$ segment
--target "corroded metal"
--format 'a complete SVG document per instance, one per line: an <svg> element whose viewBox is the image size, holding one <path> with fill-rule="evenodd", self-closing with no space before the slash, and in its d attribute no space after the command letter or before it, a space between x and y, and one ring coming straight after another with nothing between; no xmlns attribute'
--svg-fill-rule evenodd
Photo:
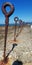
<svg viewBox="0 0 32 65"><path fill-rule="evenodd" d="M8 17L12 15L14 11L14 7L11 3L7 2L2 5L2 10L6 17ZM7 7L8 5L11 9L8 14L8 12L7 12L5 8Z"/></svg>
<svg viewBox="0 0 32 65"><path fill-rule="evenodd" d="M14 41L16 41L16 31L17 21L20 19L17 17L14 18L15 23L15 27L14 36Z"/></svg>
<svg viewBox="0 0 32 65"><path fill-rule="evenodd" d="M20 28L20 33L23 27L23 22L20 18L19 22Z"/></svg>
<svg viewBox="0 0 32 65"><path fill-rule="evenodd" d="M2 7L2 12L4 13L6 21L5 19L5 35L4 46L4 60L6 56L6 43L8 30L9 21L9 17L13 14L14 10L14 6L8 2L7 2L3 4ZM9 13L8 11L7 13L6 8L8 5L11 9Z"/></svg>

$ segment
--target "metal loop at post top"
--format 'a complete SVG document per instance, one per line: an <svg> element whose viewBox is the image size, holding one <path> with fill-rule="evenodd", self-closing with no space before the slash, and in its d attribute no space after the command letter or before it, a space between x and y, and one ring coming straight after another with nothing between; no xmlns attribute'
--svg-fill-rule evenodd
<svg viewBox="0 0 32 65"><path fill-rule="evenodd" d="M14 10L14 7L11 3L7 2L2 5L2 10L4 14L4 15L8 17L13 14ZM11 9L8 14L8 12L7 12L5 8L7 7L8 5Z"/></svg>
<svg viewBox="0 0 32 65"><path fill-rule="evenodd" d="M16 22L20 19L17 17L15 17L14 20Z"/></svg>

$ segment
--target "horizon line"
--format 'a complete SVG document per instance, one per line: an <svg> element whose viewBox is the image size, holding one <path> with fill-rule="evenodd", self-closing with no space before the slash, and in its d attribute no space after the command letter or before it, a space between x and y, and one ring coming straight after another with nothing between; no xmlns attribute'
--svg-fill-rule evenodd
<svg viewBox="0 0 32 65"><path fill-rule="evenodd" d="M24 22L21 24L28 24L32 25L32 22ZM11 24L8 24L8 26L15 26L15 23ZM6 24L0 24L0 26L6 26ZM19 25L21 25L17 23L16 26Z"/></svg>

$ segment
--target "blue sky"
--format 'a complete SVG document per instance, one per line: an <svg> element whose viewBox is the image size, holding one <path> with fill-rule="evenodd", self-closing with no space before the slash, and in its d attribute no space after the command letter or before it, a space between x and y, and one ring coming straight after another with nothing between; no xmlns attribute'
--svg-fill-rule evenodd
<svg viewBox="0 0 32 65"><path fill-rule="evenodd" d="M16 16L20 17L18 18L21 19L26 22L32 22L32 0L0 0L0 24L4 24L5 22L5 17L3 13L2 12L1 7L2 9L2 4L5 2L12 2L10 3L14 4L15 10L13 14L9 17L9 21L10 25L12 23L14 23L14 17Z"/></svg>

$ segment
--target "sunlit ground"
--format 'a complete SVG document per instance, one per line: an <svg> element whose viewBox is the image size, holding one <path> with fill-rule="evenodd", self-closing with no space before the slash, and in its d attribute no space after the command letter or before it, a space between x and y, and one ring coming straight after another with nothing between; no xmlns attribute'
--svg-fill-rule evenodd
<svg viewBox="0 0 32 65"><path fill-rule="evenodd" d="M18 28L17 29L17 33L18 33L20 34L18 35L17 39L19 43L25 43L23 42L27 43L26 42L32 43L32 30L30 26L24 26L22 30L21 28L21 33L19 33L20 30L20 27L18 32ZM7 44L8 42L7 47L7 54L9 49L10 50L12 47L11 46L12 42L11 44L11 39L14 39L14 28L13 27L9 27L8 33ZM0 30L0 50L1 54L0 52L0 56L4 54L1 52L2 51L3 51L3 50L4 46L3 48L4 44L4 40L5 34L4 35L5 31L4 27L1 27ZM3 65L12 65L12 63L13 59L11 58L10 58L8 63L6 64L2 64ZM26 63L23 65L32 65L32 63ZM1 58L0 57L0 59L1 59ZM1 65L1 64L0 64L0 65Z"/></svg>

